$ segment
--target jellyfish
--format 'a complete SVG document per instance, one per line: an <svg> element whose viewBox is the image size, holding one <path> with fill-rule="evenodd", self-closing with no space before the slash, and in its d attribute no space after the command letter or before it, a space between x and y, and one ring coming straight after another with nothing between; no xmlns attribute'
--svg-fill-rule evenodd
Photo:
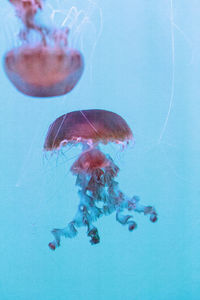
<svg viewBox="0 0 200 300"><path fill-rule="evenodd" d="M63 229L53 229L52 232L54 239L49 245L50 249L54 250L60 245L61 237L72 238L77 235L79 226L86 226L87 234L92 245L100 242L98 230L93 224L96 220L103 216L109 215L115 212L117 221L123 225L127 225L130 232L138 226L133 218L133 212L142 213L149 216L151 222L155 222L157 218L156 210L151 206L145 206L141 204L138 196L128 197L120 190L118 182L116 180L119 170L119 168L108 154L104 154L100 149L100 144L117 143L125 147L134 138L131 130L124 119L116 113L110 111L95 109L88 110L74 111L63 115L56 119L50 126L48 130L44 145L44 151L48 151L55 152L68 145L73 145L82 144L82 152L72 165L70 170L76 177L76 184L79 188L78 193L80 201L77 211L73 219Z"/></svg>
<svg viewBox="0 0 200 300"><path fill-rule="evenodd" d="M75 87L81 76L83 71L84 65L82 54L78 50L70 48L68 45L68 35L69 31L67 27L57 28L52 28L41 25L36 22L35 17L38 12L42 10L43 6L43 0L9 0L13 6L19 19L22 21L23 27L19 34L19 38L21 42L20 46L14 48L7 52L4 58L4 69L9 79L19 91L27 95L35 97L50 97L63 95L69 92Z"/></svg>

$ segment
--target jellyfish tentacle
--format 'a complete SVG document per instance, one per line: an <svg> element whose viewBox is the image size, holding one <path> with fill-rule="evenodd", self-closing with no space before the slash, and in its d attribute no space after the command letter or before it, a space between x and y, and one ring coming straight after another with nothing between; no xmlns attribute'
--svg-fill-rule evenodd
<svg viewBox="0 0 200 300"><path fill-rule="evenodd" d="M91 238L90 241L90 242L92 245L97 244L100 242L100 238L98 233L98 229L94 226L92 226L94 225L90 226L90 230L88 230L88 234L87 235Z"/></svg>
<svg viewBox="0 0 200 300"><path fill-rule="evenodd" d="M134 220L130 220L134 218L133 217L132 215L126 215L122 214L122 211L118 211L116 214L116 219L120 224L124 225L128 225L128 227L129 231L133 231L137 226L137 224Z"/></svg>
<svg viewBox="0 0 200 300"><path fill-rule="evenodd" d="M139 213L144 213L144 215L150 215L150 221L152 222L156 222L157 220L157 213L154 207L152 206L145 206L139 203L140 199L138 196L133 196L133 198L128 201L128 210L133 210Z"/></svg>
<svg viewBox="0 0 200 300"><path fill-rule="evenodd" d="M91 238L90 241L91 245L99 243L100 239L97 228L92 224L93 221L97 221L95 220L100 217L102 214L101 210L96 207L95 205L89 206L84 205L80 205L80 209L79 209L82 214L82 226L83 225L87 226L87 235ZM87 197L84 197L88 200L89 196L85 195ZM79 223L80 224L81 226L81 223ZM90 213L89 211L90 209Z"/></svg>
<svg viewBox="0 0 200 300"><path fill-rule="evenodd" d="M54 229L50 232L53 234L54 238L54 240L53 241L49 243L49 247L53 250L60 246L61 237L64 236L66 238L72 238L76 236L78 232L76 228L75 227L75 222L73 221L71 221L65 228L61 229Z"/></svg>
<svg viewBox="0 0 200 300"><path fill-rule="evenodd" d="M101 242L97 228L93 224L97 219L104 215L108 215L116 211L116 219L120 224L128 226L129 231L133 231L137 226L131 214L125 214L123 210L126 210L144 214L150 216L150 221L154 223L157 219L157 214L155 210L152 206L146 206L140 203L140 199L138 196L128 197L119 189L119 185L115 178L117 176L119 169L114 163L110 156L106 156L107 161L99 166L96 161L88 162L85 156L87 152L84 152L73 165L71 169L73 173L77 175L76 185L80 187L78 192L80 199L80 201L78 209L74 219L66 228L53 230L53 233L55 240L49 244L50 248L54 250L60 245L61 236L72 238L77 234L77 228L83 226L87 226L87 234L90 238L90 242L92 245ZM96 153L98 159L100 157L99 150ZM85 169L82 169L82 161L83 163ZM95 153L90 154L94 156Z"/></svg>
<svg viewBox="0 0 200 300"><path fill-rule="evenodd" d="M72 238L76 236L78 232L76 228L76 227L87 226L87 235L91 238L90 242L91 244L95 244L99 243L100 239L97 228L91 222L95 221L103 214L101 209L95 206L93 199L86 194L85 193L85 192L80 190L79 193L81 200L76 214L74 220L70 222L67 226L62 229L53 229L52 232L54 239L55 240L49 243L49 247L53 250L60 246L61 238L63 236L66 238Z"/></svg>
<svg viewBox="0 0 200 300"><path fill-rule="evenodd" d="M129 231L132 231L137 228L137 223L134 221L132 220L127 222Z"/></svg>
<svg viewBox="0 0 200 300"><path fill-rule="evenodd" d="M126 225L130 219L130 218L134 218L133 217L132 215L125 215L121 212L123 211L118 210L116 214L116 220L123 225Z"/></svg>
<svg viewBox="0 0 200 300"><path fill-rule="evenodd" d="M42 1L37 1L23 0L25 1L17 0L10 0L10 1L14 6L16 11L16 15L20 18L25 27L24 31L28 34L30 30L34 30L39 32L41 34L43 43L44 42L46 42L44 31L47 29L43 27L45 26L40 26L36 24L35 19L35 15L37 14L38 10L41 10L42 8ZM24 34L20 35L23 37Z"/></svg>

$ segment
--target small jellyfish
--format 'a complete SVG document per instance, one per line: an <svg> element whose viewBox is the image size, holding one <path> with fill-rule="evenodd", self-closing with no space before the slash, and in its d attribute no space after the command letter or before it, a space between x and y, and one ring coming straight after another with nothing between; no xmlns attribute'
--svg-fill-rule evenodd
<svg viewBox="0 0 200 300"><path fill-rule="evenodd" d="M35 20L35 16L43 7L43 0L10 0L14 7L17 15L23 23L23 29L19 32L19 37L21 41L21 45L7 52L4 58L4 68L7 75L10 80L18 90L27 95L35 97L49 97L63 95L71 91L80 79L84 68L83 57L79 51L68 46L68 33L69 31L67 27L57 28L50 28L38 24ZM31 34L35 33L34 38Z"/></svg>
<svg viewBox="0 0 200 300"><path fill-rule="evenodd" d="M87 229L87 234L90 239L90 244L96 244L100 242L99 234L97 229L93 224L100 216L108 215L114 212L116 213L116 220L123 225L127 225L130 231L134 230L137 226L130 211L149 215L151 223L157 221L157 214L155 210L152 206L145 206L140 203L138 196L128 197L120 190L116 177L118 175L119 169L111 157L100 150L100 143L107 145L109 142L118 143L126 146L133 138L131 130L123 118L117 114L109 111L94 109L92 110L86 110L70 112L56 119L50 126L45 140L44 147L44 151L55 151L67 145L81 144L83 149L81 154L71 167L72 174L76 176L76 184L79 188L78 194L80 198L80 202L75 216L69 224L63 229L53 229L52 233L54 237L53 241L49 243L49 247L54 251L60 245L61 237L71 238L76 236L78 231L78 227L85 226ZM123 213L127 211L130 213Z"/></svg>

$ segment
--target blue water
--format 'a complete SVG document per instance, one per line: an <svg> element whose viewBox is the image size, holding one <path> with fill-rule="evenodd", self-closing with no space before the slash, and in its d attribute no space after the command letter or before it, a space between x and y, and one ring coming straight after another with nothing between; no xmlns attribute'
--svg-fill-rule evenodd
<svg viewBox="0 0 200 300"><path fill-rule="evenodd" d="M200 140L199 136L200 124L200 90L199 86L200 70L200 6L197 0L167 1L138 1L100 1L95 4L91 1L65 1L69 7L75 5L78 10L83 9L88 17L75 44L81 48L85 59L85 70L81 80L71 93L66 96L48 99L32 98L19 93L8 80L1 66L0 73L0 89L1 93L0 112L0 138L1 152L0 191L1 195L0 208L1 239L0 254L0 300L7 300L142 300L200 300L200 174ZM121 189L128 195L139 195L144 204L155 206L159 214L159 221L153 225L145 216L135 216L139 227L132 233L115 221L115 215L100 218L96 224L101 238L101 244L91 246L84 228L79 230L79 235L73 240L62 239L62 246L52 253L47 244L52 240L51 229L55 227L63 227L72 219L78 204L77 188L75 186L75 179L69 171L71 165L80 152L78 148L66 149L64 155L44 157L43 145L49 124L62 114L75 110L97 108L113 111L121 115L133 130L136 144L122 151L117 145L109 145L102 148L106 153L110 153L121 170L118 179ZM7 15L11 8L5 0L5 12L1 27L1 57L17 39L13 32L14 16ZM49 1L60 11L65 10L65 6L59 1ZM72 30L70 38L72 43L76 32Z"/></svg>

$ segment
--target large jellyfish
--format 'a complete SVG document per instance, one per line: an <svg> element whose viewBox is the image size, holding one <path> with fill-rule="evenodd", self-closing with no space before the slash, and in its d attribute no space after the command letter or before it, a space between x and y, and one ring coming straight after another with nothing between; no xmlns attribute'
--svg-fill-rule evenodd
<svg viewBox="0 0 200 300"><path fill-rule="evenodd" d="M83 150L81 154L71 167L71 172L77 177L76 184L79 188L80 201L76 215L66 227L62 229L53 229L52 233L54 237L53 241L49 243L49 247L54 251L60 245L61 237L71 238L76 236L78 231L78 227L86 226L88 235L91 244L96 244L100 242L100 238L97 229L93 224L98 218L104 215L108 215L114 212L116 213L116 220L123 225L127 225L130 231L136 228L136 223L133 219L132 214L125 214L124 210L131 212L144 213L144 215L149 215L151 223L157 221L157 214L155 210L152 206L145 206L140 203L139 197L135 196L128 198L119 188L118 183L115 178L120 170L109 155L102 152L99 147L100 143L107 144L110 142L117 143L121 143L125 146L133 137L131 130L123 118L115 113L108 111L95 109L93 110L86 110L70 112L56 119L50 126L45 140L44 147L44 151L54 151L59 150L63 146L81 143Z"/></svg>
<svg viewBox="0 0 200 300"><path fill-rule="evenodd" d="M49 97L62 95L70 92L79 80L82 74L84 66L82 54L78 50L72 49L68 46L68 28L52 28L41 25L36 22L35 16L43 7L43 0L9 0L14 7L17 15L22 21L23 27L19 34L19 37L22 43L19 47L12 49L6 53L4 60L4 68L7 75L10 80L18 90L27 95L38 97Z"/></svg>

